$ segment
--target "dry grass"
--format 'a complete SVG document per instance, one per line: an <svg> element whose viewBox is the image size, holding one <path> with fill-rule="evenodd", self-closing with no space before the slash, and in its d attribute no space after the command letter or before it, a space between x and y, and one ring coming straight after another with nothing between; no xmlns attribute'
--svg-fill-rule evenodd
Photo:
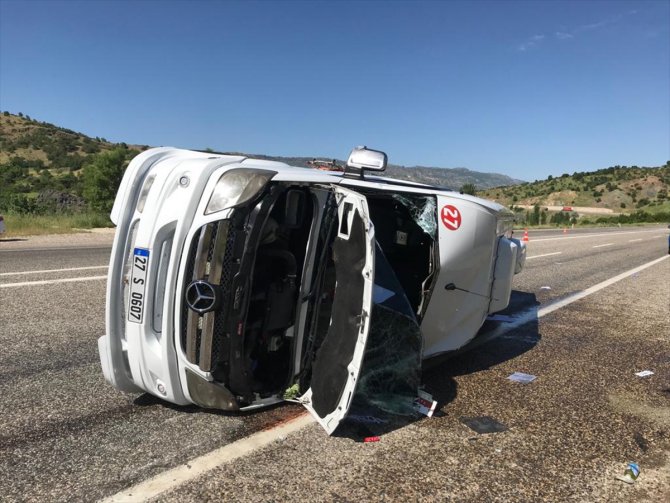
<svg viewBox="0 0 670 503"><path fill-rule="evenodd" d="M66 215L25 215L21 214L5 213L4 216L6 231L2 236L3 239L32 235L75 233L82 229L86 229L104 227L113 227L112 223L107 215L90 212Z"/></svg>

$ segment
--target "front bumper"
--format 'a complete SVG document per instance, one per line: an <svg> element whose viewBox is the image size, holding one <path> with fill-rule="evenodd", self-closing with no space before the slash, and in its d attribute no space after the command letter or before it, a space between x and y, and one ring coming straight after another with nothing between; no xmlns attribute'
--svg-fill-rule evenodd
<svg viewBox="0 0 670 503"><path fill-rule="evenodd" d="M97 341L104 378L120 390L131 392L145 391L175 404L186 404L195 402L189 394L187 383L194 380L188 377L181 350L175 346L175 303L180 267L185 258L185 244L195 228L202 224L195 215L203 215L198 210L213 173L223 166L240 162L243 158L235 156L217 156L168 148L147 150L136 157L126 171L112 211L112 219L117 226L111 257L107 285L106 308L106 334ZM131 259L134 248L142 248L148 251L149 259L147 266L143 317L140 323L129 321L127 315ZM145 181L151 174L153 182L144 202L138 207ZM197 367L193 373L202 380L208 380Z"/></svg>

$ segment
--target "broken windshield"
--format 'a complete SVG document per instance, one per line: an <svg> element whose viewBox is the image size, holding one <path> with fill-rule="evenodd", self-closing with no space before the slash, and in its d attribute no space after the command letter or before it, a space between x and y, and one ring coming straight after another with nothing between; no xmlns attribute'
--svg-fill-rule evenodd
<svg viewBox="0 0 670 503"><path fill-rule="evenodd" d="M353 399L352 410L357 414L412 416L416 414L414 404L420 383L422 342L421 333L411 306L394 272L379 245L376 245L374 299L370 330L358 383Z"/></svg>
<svg viewBox="0 0 670 503"><path fill-rule="evenodd" d="M419 196L413 195L393 194L393 199L404 205L408 210L413 219L425 233L435 238L437 226L436 211L436 199L432 196Z"/></svg>

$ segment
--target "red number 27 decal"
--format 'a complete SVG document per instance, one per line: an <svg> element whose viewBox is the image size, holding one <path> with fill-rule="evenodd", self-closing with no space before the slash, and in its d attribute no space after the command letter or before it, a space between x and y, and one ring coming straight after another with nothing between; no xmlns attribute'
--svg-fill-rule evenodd
<svg viewBox="0 0 670 503"><path fill-rule="evenodd" d="M455 206L449 205L445 205L441 211L441 218L442 222L447 229L452 230L456 230L460 227L462 218L459 210Z"/></svg>

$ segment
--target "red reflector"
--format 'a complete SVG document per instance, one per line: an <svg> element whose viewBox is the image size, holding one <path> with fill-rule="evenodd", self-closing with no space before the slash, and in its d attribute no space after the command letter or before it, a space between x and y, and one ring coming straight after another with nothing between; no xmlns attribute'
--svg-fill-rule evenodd
<svg viewBox="0 0 670 503"><path fill-rule="evenodd" d="M380 441L380 437L378 436L371 436L369 437L365 437L363 441L366 443L376 442Z"/></svg>

